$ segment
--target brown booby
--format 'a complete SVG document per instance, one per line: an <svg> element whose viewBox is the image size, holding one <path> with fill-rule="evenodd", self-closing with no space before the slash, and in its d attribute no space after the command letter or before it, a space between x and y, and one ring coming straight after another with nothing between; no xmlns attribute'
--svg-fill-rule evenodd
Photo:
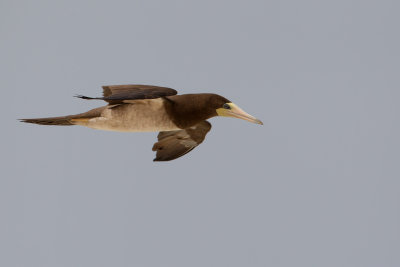
<svg viewBox="0 0 400 267"><path fill-rule="evenodd" d="M219 95L210 93L177 95L177 91L170 88L146 85L113 85L111 86L103 86L103 97L90 97L79 95L75 97L90 100L105 100L109 105L96 108L80 114L57 117L28 119L21 119L22 122L46 125L80 125L95 129L124 132L159 132L158 140L151 149L157 153L154 161L169 161L182 156L189 152L204 141L206 134L211 130L211 124L206 120L215 116L222 116L238 118L262 125L262 122L244 111L227 99Z"/></svg>

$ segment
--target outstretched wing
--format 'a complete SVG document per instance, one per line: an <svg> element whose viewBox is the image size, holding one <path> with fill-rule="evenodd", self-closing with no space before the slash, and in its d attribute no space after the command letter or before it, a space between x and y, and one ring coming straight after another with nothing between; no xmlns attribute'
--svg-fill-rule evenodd
<svg viewBox="0 0 400 267"><path fill-rule="evenodd" d="M155 143L152 150L157 152L154 161L166 161L173 160L180 157L184 155L192 150L204 141L206 134L211 130L211 124L207 121L203 121L189 128L175 131L170 131L160 132L158 135L158 142Z"/></svg>
<svg viewBox="0 0 400 267"><path fill-rule="evenodd" d="M153 99L167 96L176 95L177 91L171 88L155 86L147 85L113 85L109 86L103 86L103 97L90 97L79 95L75 97L90 100L94 99L107 101L110 104L117 104L126 103L130 100L147 99Z"/></svg>

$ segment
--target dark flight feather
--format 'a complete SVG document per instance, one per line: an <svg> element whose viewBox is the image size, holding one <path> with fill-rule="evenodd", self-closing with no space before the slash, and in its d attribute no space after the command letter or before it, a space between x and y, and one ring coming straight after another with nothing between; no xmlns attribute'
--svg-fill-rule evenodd
<svg viewBox="0 0 400 267"><path fill-rule="evenodd" d="M121 104L128 100L153 99L168 96L176 95L177 91L171 88L155 86L145 85L114 85L110 86L103 86L103 97L89 97L81 95L75 96L82 99L91 100L103 100L107 102L111 105L116 104Z"/></svg>
<svg viewBox="0 0 400 267"><path fill-rule="evenodd" d="M154 161L168 161L173 160L182 156L186 154L192 150L204 141L206 134L211 130L211 124L207 121L203 121L195 125L186 129L174 131L166 131L158 133L158 142L155 143L152 150L157 152Z"/></svg>

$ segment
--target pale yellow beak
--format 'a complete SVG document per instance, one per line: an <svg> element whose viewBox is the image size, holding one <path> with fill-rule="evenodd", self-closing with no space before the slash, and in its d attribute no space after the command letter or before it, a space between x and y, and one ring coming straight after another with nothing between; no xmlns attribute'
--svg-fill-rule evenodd
<svg viewBox="0 0 400 267"><path fill-rule="evenodd" d="M227 103L224 105L228 105L230 108L231 109L222 108L218 108L216 111L219 116L232 117L241 119L246 120L250 122L258 124L263 125L262 121L252 116L244 111L236 105L232 103Z"/></svg>

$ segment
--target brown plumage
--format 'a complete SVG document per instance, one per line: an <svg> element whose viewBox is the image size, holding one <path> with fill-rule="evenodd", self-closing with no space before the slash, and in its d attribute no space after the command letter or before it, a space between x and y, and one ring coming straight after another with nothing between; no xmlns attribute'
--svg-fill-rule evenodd
<svg viewBox="0 0 400 267"><path fill-rule="evenodd" d="M166 161L175 159L184 155L192 150L204 141L206 134L210 131L211 127L211 123L207 121L202 121L195 125L182 130L161 132L158 135L158 142L155 143L152 150L157 152L154 161Z"/></svg>
<svg viewBox="0 0 400 267"><path fill-rule="evenodd" d="M31 123L35 124L46 125L69 126L74 125L76 124L72 121L75 119L88 119L95 118L101 116L101 112L107 107L100 107L91 110L87 112L74 115L63 116L57 117L42 118L28 119L20 119L21 122Z"/></svg>
<svg viewBox="0 0 400 267"><path fill-rule="evenodd" d="M23 122L45 125L80 125L95 129L130 132L151 131L159 131L158 140L154 145L152 150L157 152L154 161L166 161L178 158L189 152L204 141L206 134L211 130L211 124L206 120L215 116L226 116L239 118L260 124L261 122L245 112L225 98L215 94L195 94L177 95L177 91L170 88L145 85L116 85L112 86L103 86L103 97L90 97L78 95L77 97L88 100L103 100L109 102L107 106L96 108L84 113L58 117L30 119L22 119Z"/></svg>

